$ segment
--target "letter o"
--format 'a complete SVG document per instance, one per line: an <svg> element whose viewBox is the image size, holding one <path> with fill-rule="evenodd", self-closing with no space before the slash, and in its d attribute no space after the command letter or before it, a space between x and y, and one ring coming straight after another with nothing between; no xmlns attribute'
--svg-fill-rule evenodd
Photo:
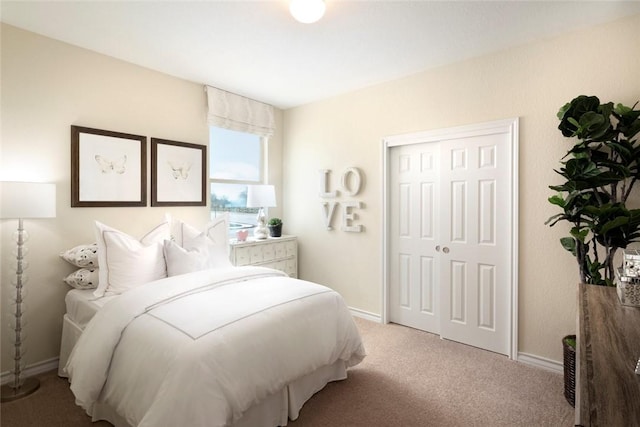
<svg viewBox="0 0 640 427"><path fill-rule="evenodd" d="M362 178L361 173L359 169L355 167L351 167L346 169L342 175L341 181L342 187L345 192L347 196L354 196L358 194L361 190ZM349 188L349 176L353 174L354 176L354 188Z"/></svg>

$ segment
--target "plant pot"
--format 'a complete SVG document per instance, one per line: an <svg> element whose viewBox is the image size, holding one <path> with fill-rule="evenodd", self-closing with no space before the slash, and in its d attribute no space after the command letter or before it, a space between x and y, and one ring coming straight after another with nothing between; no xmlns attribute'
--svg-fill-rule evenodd
<svg viewBox="0 0 640 427"><path fill-rule="evenodd" d="M576 353L576 349L566 341L571 338L575 344L576 335L569 335L562 338L563 350L564 392L564 395L569 404L573 407L575 407L575 395Z"/></svg>
<svg viewBox="0 0 640 427"><path fill-rule="evenodd" d="M271 237L281 237L282 233L282 224L281 224L273 226L271 225L268 226L268 227L270 234Z"/></svg>

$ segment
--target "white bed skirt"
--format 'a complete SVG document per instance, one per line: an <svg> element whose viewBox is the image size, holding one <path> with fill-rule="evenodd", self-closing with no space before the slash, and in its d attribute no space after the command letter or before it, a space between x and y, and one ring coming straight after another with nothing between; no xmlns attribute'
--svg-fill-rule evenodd
<svg viewBox="0 0 640 427"><path fill-rule="evenodd" d="M58 376L65 378L69 376L63 371L66 365L71 352L82 332L82 328L70 319L71 318L66 313L63 318L63 322L61 343L59 360L58 371Z"/></svg>
<svg viewBox="0 0 640 427"><path fill-rule="evenodd" d="M332 365L323 367L304 377L297 380L253 406L235 423L232 427L267 427L286 426L289 419L296 420L304 403L327 384L332 381L347 379L347 372L344 361L339 360ZM93 421L105 420L117 427L133 427L121 417L110 407L103 403L97 403L94 407Z"/></svg>
<svg viewBox="0 0 640 427"><path fill-rule="evenodd" d="M296 420L302 407L307 400L331 381L343 380L347 378L347 369L344 361L338 360L334 364L322 367L315 371L297 380L250 408L233 426L238 427L265 427L286 426L289 419ZM65 378L69 376L64 371L68 358L75 344L83 330L65 314L63 321L63 327L59 362L58 375ZM133 427L122 418L108 405L101 403L97 403L94 408L93 421L105 420L117 427Z"/></svg>

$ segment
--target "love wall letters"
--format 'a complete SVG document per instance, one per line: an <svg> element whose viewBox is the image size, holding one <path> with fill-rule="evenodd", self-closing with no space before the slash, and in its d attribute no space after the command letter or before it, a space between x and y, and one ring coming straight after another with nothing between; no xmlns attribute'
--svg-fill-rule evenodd
<svg viewBox="0 0 640 427"><path fill-rule="evenodd" d="M362 232L364 229L364 225L354 223L358 220L358 215L355 210L364 208L364 203L357 200L330 200L321 202L324 224L327 230L333 230L333 223L337 208L340 207L342 221L340 229L347 232ZM364 175L357 167L349 167L342 173L341 180L341 191L336 190L330 191L330 185L329 185L331 170L327 169L319 170L320 186L320 192L319 196L324 199L338 199L342 193L344 197L354 197L358 195L362 188Z"/></svg>

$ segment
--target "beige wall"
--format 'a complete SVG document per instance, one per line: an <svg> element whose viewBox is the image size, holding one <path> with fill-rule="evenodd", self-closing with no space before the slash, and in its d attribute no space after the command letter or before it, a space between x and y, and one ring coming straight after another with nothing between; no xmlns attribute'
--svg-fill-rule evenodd
<svg viewBox="0 0 640 427"><path fill-rule="evenodd" d="M160 220L165 212L200 227L207 222L210 213L206 207L172 208L70 208L70 124L205 145L208 141L208 127L206 123L206 100L203 85L182 80L53 40L3 24L1 28L1 111L2 115L0 179L52 182L57 184L57 217L53 219L24 221L30 235L28 313L28 352L26 359L28 365L45 361L58 356L65 294L70 289L61 279L75 269L58 257L58 253L76 245L93 242L93 221L98 220L138 237ZM9 286L12 275L9 267L14 246L11 236L18 223L12 220L4 220L0 223L2 295L2 373L12 368L12 338L7 316L12 312L9 301L15 290ZM278 132L270 142L270 181L276 184L280 194L282 137ZM282 113L276 112L277 127L282 128ZM281 214L280 207L272 215ZM148 184L148 199L150 204L150 188Z"/></svg>
<svg viewBox="0 0 640 427"><path fill-rule="evenodd" d="M578 278L577 269L571 256L557 242L567 231L566 226L546 227L544 221L557 211L545 200L552 194L547 185L559 182L553 170L571 143L563 138L557 128L556 112L564 104L579 94L598 95L603 102L612 101L632 105L640 99L640 15L620 21L443 67L334 98L284 111L284 188L288 232L298 235L300 240L300 274L302 278L326 284L340 292L351 307L377 314L382 313L382 216L382 138L391 135L456 126L520 116L519 192L519 352L557 361L562 360L560 340L563 335L575 332L575 289ZM363 234L324 230L319 196L318 169L332 169L332 187L339 185L341 172L352 165L361 168L366 176L366 186L358 198L367 205L360 212L359 222L367 228Z"/></svg>

